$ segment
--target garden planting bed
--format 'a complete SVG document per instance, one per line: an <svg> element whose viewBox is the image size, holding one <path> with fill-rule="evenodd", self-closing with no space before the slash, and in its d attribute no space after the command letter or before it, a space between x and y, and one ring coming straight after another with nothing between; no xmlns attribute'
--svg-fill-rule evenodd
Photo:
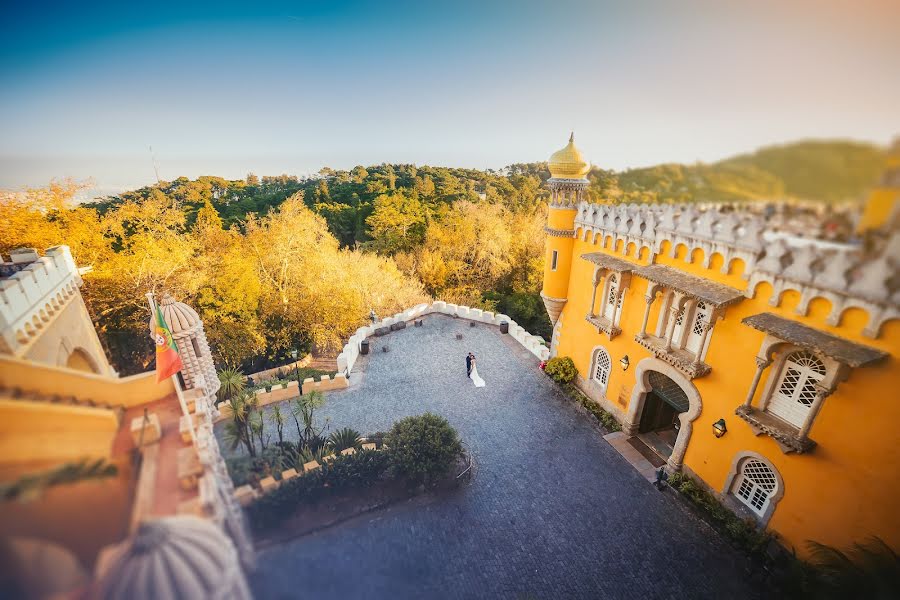
<svg viewBox="0 0 900 600"><path fill-rule="evenodd" d="M470 480L469 459L462 455L448 473L427 487L423 485L411 485L405 481L394 478L383 478L370 487L330 493L315 501L298 505L291 514L275 525L254 528L255 547L260 548L277 544L323 530L363 514L383 509L395 504L421 496L434 498L451 493Z"/></svg>

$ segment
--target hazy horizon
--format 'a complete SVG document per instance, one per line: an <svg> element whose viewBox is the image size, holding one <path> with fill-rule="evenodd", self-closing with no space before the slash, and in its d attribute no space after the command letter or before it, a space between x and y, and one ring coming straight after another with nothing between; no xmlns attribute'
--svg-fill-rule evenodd
<svg viewBox="0 0 900 600"><path fill-rule="evenodd" d="M889 1L781 3L769 0L743 5L696 0L675 4L658 0L637 4L606 2L460 2L447 6L408 2L279 2L250 6L233 3L156 3L152 10L116 3L52 7L16 4L0 26L0 128L0 188L46 185L51 177L93 178L100 194L153 184L152 145L162 180L211 174L237 180L247 175L310 174L325 166L344 168L388 162L498 169L513 163L545 160L575 129L577 142L594 165L620 170L668 162L712 162L761 147L804 139L849 139L885 145L899 133L900 79L900 41L891 29L900 18L900 5Z"/></svg>

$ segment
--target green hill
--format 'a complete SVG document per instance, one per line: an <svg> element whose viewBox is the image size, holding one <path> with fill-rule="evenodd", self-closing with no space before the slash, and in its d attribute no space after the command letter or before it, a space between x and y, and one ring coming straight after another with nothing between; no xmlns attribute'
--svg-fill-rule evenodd
<svg viewBox="0 0 900 600"><path fill-rule="evenodd" d="M785 193L790 196L833 202L856 199L877 181L884 166L885 150L872 144L848 141L834 140L830 141L803 141L784 145L764 147L751 154L741 155L716 164L722 167L745 167L756 168L771 174L783 182Z"/></svg>

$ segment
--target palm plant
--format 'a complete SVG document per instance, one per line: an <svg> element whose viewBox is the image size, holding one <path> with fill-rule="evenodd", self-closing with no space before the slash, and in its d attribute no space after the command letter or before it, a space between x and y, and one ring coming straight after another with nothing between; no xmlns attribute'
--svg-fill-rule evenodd
<svg viewBox="0 0 900 600"><path fill-rule="evenodd" d="M818 590L816 596L826 598L866 598L875 600L890 599L900 597L900 556L880 538L874 537L865 542L854 544L853 549L847 552L812 541L808 542L817 576Z"/></svg>
<svg viewBox="0 0 900 600"><path fill-rule="evenodd" d="M255 436L259 441L261 450L266 450L268 437L264 437L265 433L265 420L261 412L257 407L252 407L249 413L248 424L251 435Z"/></svg>
<svg viewBox="0 0 900 600"><path fill-rule="evenodd" d="M325 456L332 454L331 450L324 446L314 449L307 446L302 446L296 453L296 466L298 470L302 470L304 464L314 460L320 463L322 463Z"/></svg>
<svg viewBox="0 0 900 600"><path fill-rule="evenodd" d="M328 444L334 451L338 453L348 448L360 449L362 442L361 437L359 433L351 428L346 427L332 432L328 439Z"/></svg>
<svg viewBox="0 0 900 600"><path fill-rule="evenodd" d="M242 393L246 386L246 382L244 374L239 369L233 368L226 368L219 371L218 374L220 384L220 388L218 392L219 398L226 401L233 397Z"/></svg>
<svg viewBox="0 0 900 600"><path fill-rule="evenodd" d="M270 415L272 423L275 425L278 437L279 444L280 448L284 443L283 432L284 426L287 421L287 416L281 409L281 404L274 404L271 409Z"/></svg>
<svg viewBox="0 0 900 600"><path fill-rule="evenodd" d="M297 426L299 441L305 443L312 438L321 434L324 429L316 431L315 426L315 411L324 404L324 397L322 393L314 390L293 400L293 413L295 422ZM301 429L300 420L304 421Z"/></svg>
<svg viewBox="0 0 900 600"><path fill-rule="evenodd" d="M231 412L232 420L226 425L225 430L226 438L230 441L232 449L236 448L240 443L244 443L251 457L256 457L255 447L250 426L250 416L253 410L248 393L241 393L230 396L227 401L227 405Z"/></svg>

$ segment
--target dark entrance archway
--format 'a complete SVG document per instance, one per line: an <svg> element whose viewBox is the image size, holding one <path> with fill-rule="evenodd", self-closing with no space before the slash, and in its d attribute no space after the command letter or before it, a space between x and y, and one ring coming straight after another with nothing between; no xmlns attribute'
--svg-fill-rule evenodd
<svg viewBox="0 0 900 600"><path fill-rule="evenodd" d="M648 371L647 378L650 389L646 395L638 429L638 436L647 446L664 459L668 460L672 453L680 429L680 414L689 411L689 400L683 389L674 381L667 376L656 371Z"/></svg>

